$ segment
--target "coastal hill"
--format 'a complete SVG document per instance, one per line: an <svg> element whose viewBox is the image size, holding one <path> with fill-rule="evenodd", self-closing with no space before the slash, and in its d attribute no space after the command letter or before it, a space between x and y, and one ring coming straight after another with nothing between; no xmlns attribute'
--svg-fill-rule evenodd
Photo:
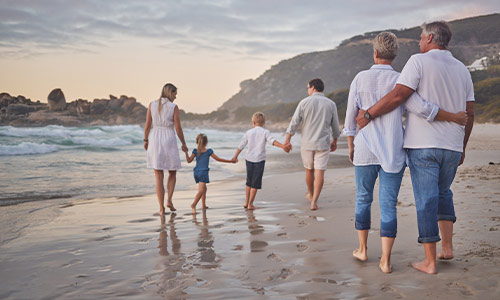
<svg viewBox="0 0 500 300"><path fill-rule="evenodd" d="M325 83L325 95L340 89L349 88L351 81L359 71L367 69L373 64L372 53L372 40L380 31L375 31L352 37L342 42L339 46L332 50L302 54L280 62L269 69L256 79L249 79L242 82L240 91L223 104L219 109L232 112L243 106L255 107L278 103L294 103L306 96L306 85L309 80L317 77L322 78ZM455 57L467 65L480 58L498 55L500 51L500 14L492 14L490 15L469 18L449 22L453 34L449 48ZM418 45L421 29L418 25L417 27L399 30L387 29L398 36L400 44L398 55L393 64L395 70L400 71L410 56L420 51Z"/></svg>

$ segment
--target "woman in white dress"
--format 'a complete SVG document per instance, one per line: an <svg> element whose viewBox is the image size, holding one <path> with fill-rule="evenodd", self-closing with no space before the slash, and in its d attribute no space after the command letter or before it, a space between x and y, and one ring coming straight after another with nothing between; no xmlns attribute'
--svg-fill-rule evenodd
<svg viewBox="0 0 500 300"><path fill-rule="evenodd" d="M147 118L144 133L144 147L147 152L147 167L154 169L156 181L156 191L160 208L159 215L164 215L165 211L164 200L165 196L164 179L164 171L168 171L167 188L167 206L171 211L175 211L172 201L172 197L176 182L176 171L181 168L181 164L179 152L177 144L176 133L182 144L182 151L188 151L180 121L178 106L172 102L176 99L177 89L172 83L168 83L162 88L161 98L150 103L147 113Z"/></svg>

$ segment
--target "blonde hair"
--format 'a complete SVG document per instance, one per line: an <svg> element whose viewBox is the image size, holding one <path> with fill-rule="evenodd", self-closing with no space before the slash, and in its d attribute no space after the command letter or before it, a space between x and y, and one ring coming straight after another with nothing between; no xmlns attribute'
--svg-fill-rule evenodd
<svg viewBox="0 0 500 300"><path fill-rule="evenodd" d="M208 144L208 140L206 135L202 133L201 133L196 136L197 151L197 155L198 157L201 153L201 149Z"/></svg>
<svg viewBox="0 0 500 300"><path fill-rule="evenodd" d="M264 113L260 112L255 112L252 117L252 121L256 124L261 126L265 124L265 117Z"/></svg>
<svg viewBox="0 0 500 300"><path fill-rule="evenodd" d="M399 47L398 40L395 34L388 32L380 32L375 38L373 42L373 49L378 52L379 58L383 59L392 60L397 56L397 52Z"/></svg>
<svg viewBox="0 0 500 300"><path fill-rule="evenodd" d="M163 86L159 103L158 111L161 112L162 108L162 103L161 98L166 98L170 100L171 102L173 99L173 94L177 92L177 88L172 84L170 83L168 83Z"/></svg>

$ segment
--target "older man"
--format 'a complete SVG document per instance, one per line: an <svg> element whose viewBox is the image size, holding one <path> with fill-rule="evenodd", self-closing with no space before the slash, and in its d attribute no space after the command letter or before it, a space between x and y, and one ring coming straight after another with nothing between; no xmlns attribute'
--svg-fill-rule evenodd
<svg viewBox="0 0 500 300"><path fill-rule="evenodd" d="M298 105L287 130L285 145L290 145L291 136L295 134L297 126L302 123L301 156L306 172L306 183L308 191L306 197L310 202L310 209L314 210L318 209L317 202L323 186L324 180L324 173L327 167L329 156L329 152L335 151L337 147L337 139L340 133L336 104L322 93L324 89L324 84L322 80L317 78L309 81L307 88L309 96L300 101Z"/></svg>
<svg viewBox="0 0 500 300"><path fill-rule="evenodd" d="M362 128L371 120L392 110L404 102L416 91L425 99L436 104L441 108L451 112L467 111L468 119L465 127L451 122L429 122L410 112L408 116L404 140L404 146L407 150L417 212L419 236L418 241L424 244L425 257L423 261L413 263L414 269L431 274L436 273L436 243L440 241L439 230L442 235L442 250L437 258L444 259L453 259L453 247L452 242L453 224L456 220L451 187L457 168L464 161L466 145L472 129L474 117L474 101L473 86L470 74L466 67L451 54L446 48L451 38L451 30L445 22L433 22L422 25L422 32L419 45L422 53L411 56L402 71L395 88L375 105L365 111L360 111L357 118L358 124Z"/></svg>

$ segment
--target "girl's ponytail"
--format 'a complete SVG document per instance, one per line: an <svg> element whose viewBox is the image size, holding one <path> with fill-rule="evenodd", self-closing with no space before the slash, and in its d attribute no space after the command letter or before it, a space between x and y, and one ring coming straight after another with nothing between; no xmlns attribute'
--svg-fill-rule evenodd
<svg viewBox="0 0 500 300"><path fill-rule="evenodd" d="M198 134L196 138L197 148L197 155L198 157L201 153L201 149L208 144L208 140L206 135L201 133L199 134Z"/></svg>

